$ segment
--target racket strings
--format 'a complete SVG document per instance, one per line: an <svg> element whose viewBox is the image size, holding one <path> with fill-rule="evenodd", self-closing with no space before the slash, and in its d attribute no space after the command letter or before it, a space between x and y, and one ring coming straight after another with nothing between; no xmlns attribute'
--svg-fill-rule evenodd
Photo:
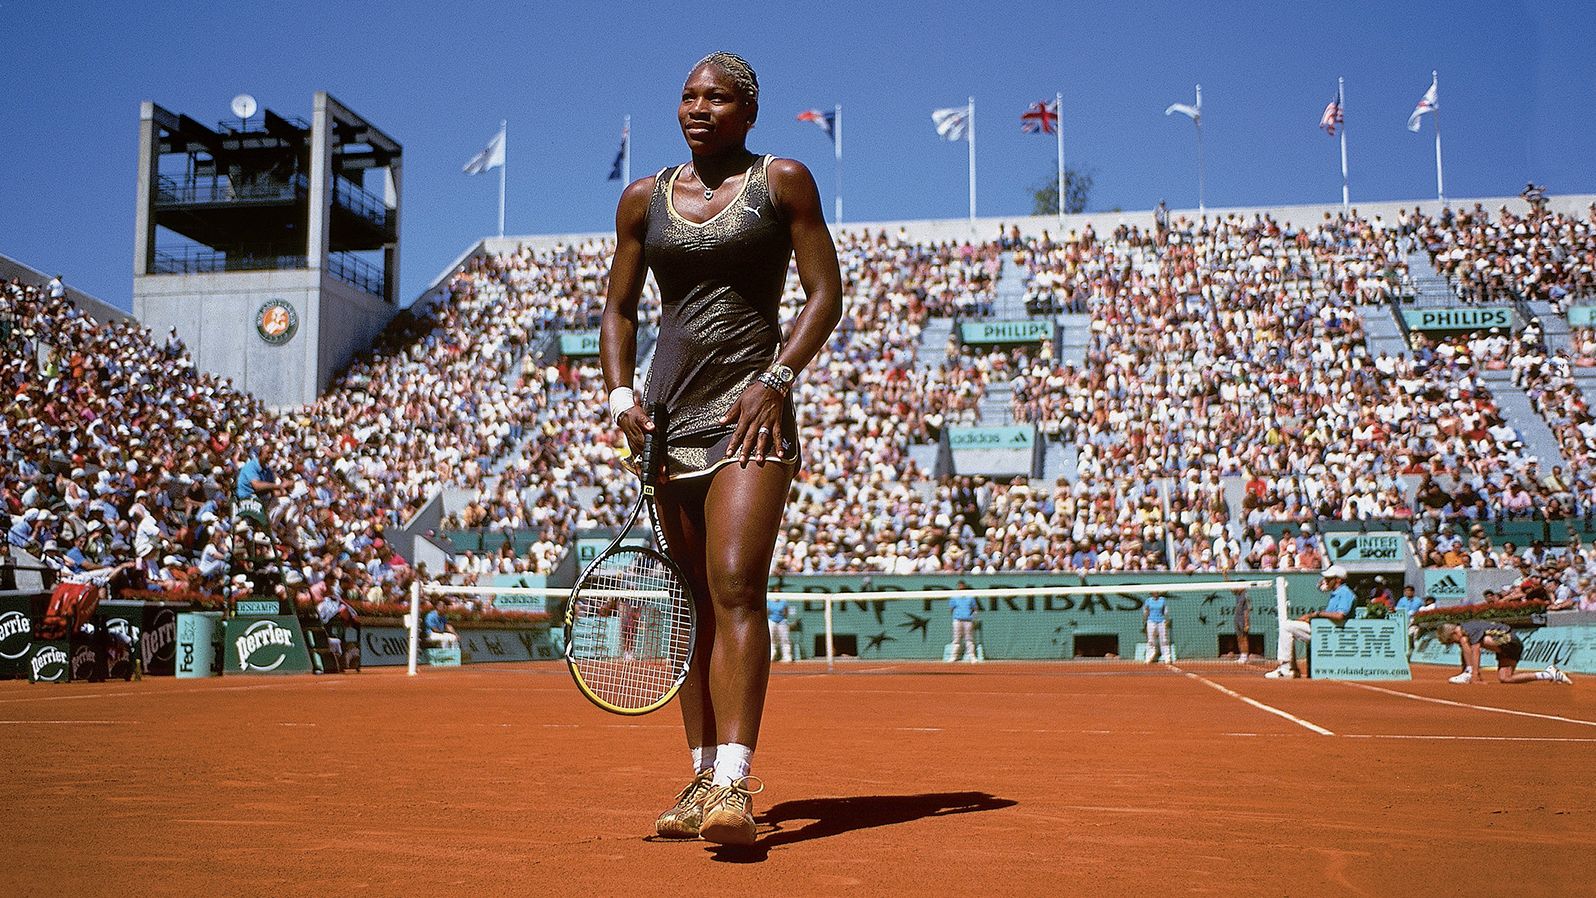
<svg viewBox="0 0 1596 898"><path fill-rule="evenodd" d="M571 624L569 660L594 696L617 708L635 710L650 707L669 695L681 681L692 658L693 625L690 600L681 581L665 562L653 553L623 548L599 560L575 591Z"/></svg>

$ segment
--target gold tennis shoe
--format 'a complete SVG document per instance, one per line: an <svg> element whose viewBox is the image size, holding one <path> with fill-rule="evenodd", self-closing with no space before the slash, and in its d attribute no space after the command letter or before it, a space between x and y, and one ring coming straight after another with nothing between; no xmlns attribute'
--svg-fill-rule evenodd
<svg viewBox="0 0 1596 898"><path fill-rule="evenodd" d="M729 785L713 787L704 803L702 821L697 833L702 839L724 845L753 845L756 840L756 828L752 810L752 795L764 791L764 784L756 777L748 776Z"/></svg>
<svg viewBox="0 0 1596 898"><path fill-rule="evenodd" d="M698 838L705 807L705 801L712 791L713 770L703 770L682 790L673 806L662 813L656 820L656 832L660 837L676 839Z"/></svg>

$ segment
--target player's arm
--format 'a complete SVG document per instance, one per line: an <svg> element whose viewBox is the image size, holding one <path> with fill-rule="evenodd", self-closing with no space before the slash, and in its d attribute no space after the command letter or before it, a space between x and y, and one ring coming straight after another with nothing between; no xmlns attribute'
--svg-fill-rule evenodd
<svg viewBox="0 0 1596 898"><path fill-rule="evenodd" d="M1460 642L1460 652L1464 658L1465 669L1471 671L1473 676L1473 682L1483 683L1484 679L1481 672L1481 644L1472 643L1466 636Z"/></svg>
<svg viewBox="0 0 1596 898"><path fill-rule="evenodd" d="M817 186L808 169L796 160L774 159L766 170L772 201L788 225L799 279L807 300L792 325L775 361L797 373L802 371L824 345L840 319L842 311L840 270L834 245L825 222ZM772 434L779 432L785 399L757 382L747 389L722 420L737 426L726 452L730 455L741 455L745 463L756 449L760 427Z"/></svg>
<svg viewBox="0 0 1596 898"><path fill-rule="evenodd" d="M616 214L617 245L610 272L607 295L600 328L600 359L607 391L632 385L636 368L638 309L646 273L643 244L653 179L643 178L635 181L623 191ZM619 423L634 452L640 451L643 432L654 427L639 402L620 416Z"/></svg>

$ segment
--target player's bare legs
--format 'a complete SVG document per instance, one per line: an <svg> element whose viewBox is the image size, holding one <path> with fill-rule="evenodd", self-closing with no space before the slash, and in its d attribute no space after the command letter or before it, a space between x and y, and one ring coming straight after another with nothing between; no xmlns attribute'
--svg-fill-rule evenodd
<svg viewBox="0 0 1596 898"><path fill-rule="evenodd" d="M703 500L708 477L660 484L656 497L656 511L674 560L682 572L693 595L697 617L697 636L690 668L677 697L694 768L694 778L681 791L672 807L663 812L656 821L656 833L667 838L697 838L702 820L704 799L708 797L715 758L716 722L709 689L710 658L715 639L716 626L705 569Z"/></svg>

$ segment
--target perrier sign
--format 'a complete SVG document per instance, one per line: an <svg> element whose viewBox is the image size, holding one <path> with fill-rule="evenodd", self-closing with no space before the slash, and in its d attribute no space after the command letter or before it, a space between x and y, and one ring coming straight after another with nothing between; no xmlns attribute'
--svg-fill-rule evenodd
<svg viewBox="0 0 1596 898"><path fill-rule="evenodd" d="M224 672L228 674L278 674L311 672L311 664L305 640L297 618L291 614L256 617L238 617L225 621L223 648L225 659Z"/></svg>

